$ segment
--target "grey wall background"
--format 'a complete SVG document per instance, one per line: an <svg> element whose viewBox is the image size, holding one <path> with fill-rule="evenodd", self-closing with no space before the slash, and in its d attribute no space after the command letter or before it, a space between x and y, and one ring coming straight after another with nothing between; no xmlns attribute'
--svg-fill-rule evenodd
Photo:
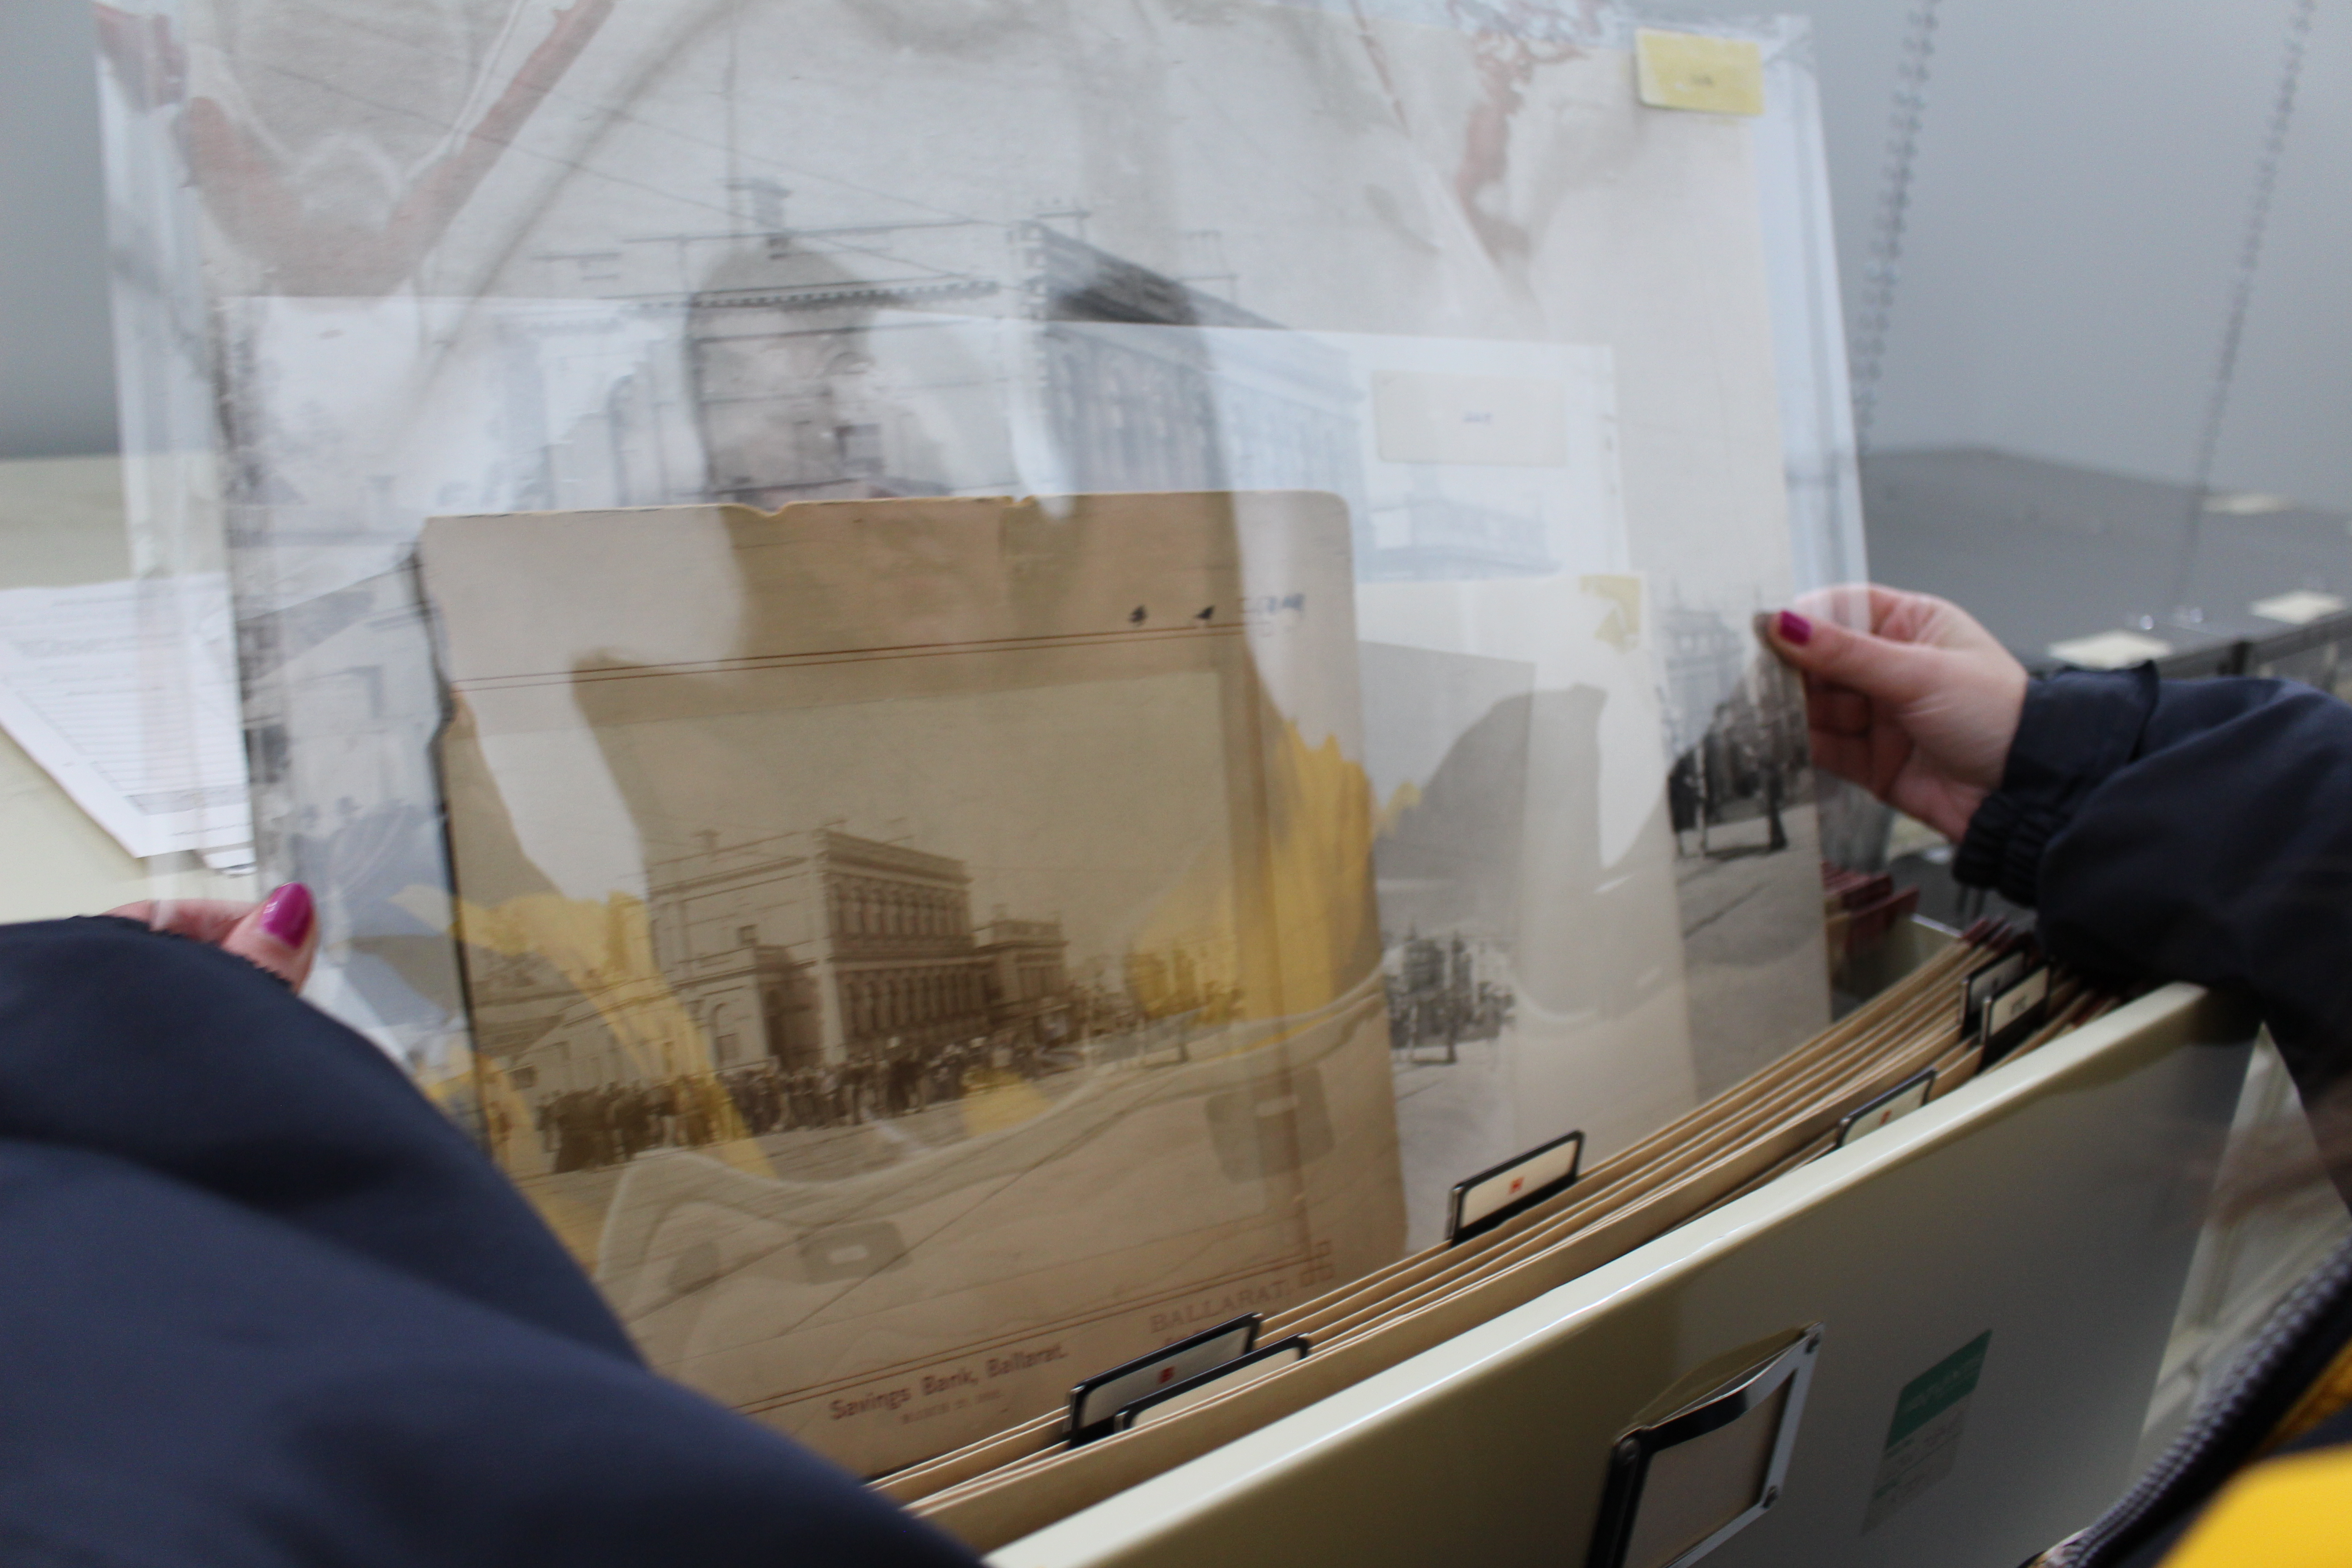
<svg viewBox="0 0 2352 1568"><path fill-rule="evenodd" d="M2189 478L2265 119L2274 95L2291 0L1944 0L1905 268L1885 363L1876 446L1983 446L2167 480ZM114 441L90 29L87 0L0 0L0 457L106 450ZM2352 15L2342 5L2321 6L2215 480L2352 508ZM1778 7L1754 0L1676 0L1654 14L1732 16L1785 7L1814 19L1848 298L1861 276L1884 157L1889 97L1910 0L1817 0Z"/></svg>
<svg viewBox="0 0 2352 1568"><path fill-rule="evenodd" d="M0 0L0 458L111 450L116 439L91 14L88 0Z"/></svg>
<svg viewBox="0 0 2352 1568"><path fill-rule="evenodd" d="M1876 447L1985 446L2163 480L2190 478L2268 113L2276 95L2292 0L1943 0L1913 196L1911 226L1882 383ZM2352 508L2352 14L2324 3L2317 12L2215 477L2219 488L2279 490L2321 505ZM1847 299L1858 293L1884 165L1890 97L1911 0L1813 0L1786 6L1813 18ZM1756 5L1682 0L1680 15L1741 15Z"/></svg>

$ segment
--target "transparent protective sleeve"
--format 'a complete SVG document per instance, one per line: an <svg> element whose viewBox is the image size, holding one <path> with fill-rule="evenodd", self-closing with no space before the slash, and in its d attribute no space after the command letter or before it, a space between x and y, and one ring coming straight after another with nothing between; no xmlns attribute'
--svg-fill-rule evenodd
<svg viewBox="0 0 2352 1568"><path fill-rule="evenodd" d="M1727 107L1656 86L1632 16L1604 5L1277 5L1242 0L136 0L100 10L128 483L142 579L226 583L262 877L310 884L325 926L314 999L401 1057L540 1202L663 1363L867 1469L910 1462L1019 1415L1078 1357L1111 1364L1227 1304L1272 1302L1434 1239L1452 1183L1577 1127L1606 1155L1824 1025L1820 827L1800 708L1748 631L1755 614L1864 570L1815 80L1801 23L1709 24L1759 102ZM947 1385L922 1424L883 1397L897 1367L969 1346L908 1285L991 1291L1013 1409ZM926 1209L960 1173L1046 1190L1046 1241ZM1160 1188L1117 1152L1150 1125L1171 1152ZM818 1354L863 1370L822 1389L794 1366ZM694 1235L663 1227L697 1206L733 1217ZM1051 1289L1006 1258L1055 1255ZM779 1315L835 1336L761 1338Z"/></svg>

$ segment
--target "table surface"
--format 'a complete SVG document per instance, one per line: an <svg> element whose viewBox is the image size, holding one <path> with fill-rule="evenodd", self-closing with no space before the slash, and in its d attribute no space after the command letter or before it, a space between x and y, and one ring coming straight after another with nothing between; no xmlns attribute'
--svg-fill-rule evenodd
<svg viewBox="0 0 2352 1568"><path fill-rule="evenodd" d="M0 923L94 912L150 896L252 898L255 879L219 876L186 854L139 861L101 828L4 731L0 731L0 841L8 850L0 876ZM121 579L130 575L130 558L117 458L73 457L0 461L0 588L59 586Z"/></svg>
<svg viewBox="0 0 2352 1568"><path fill-rule="evenodd" d="M2189 487L2095 471L1994 450L1952 449L1891 452L1867 458L1862 470L1868 563L1877 582L1938 595L1966 607L2031 668L2052 667L2052 644L2116 630L2138 630L2186 654L2288 632L2290 626L2253 615L2252 603L2304 588L2352 598L2352 535L2342 510L2281 501L2253 512L2202 511Z"/></svg>

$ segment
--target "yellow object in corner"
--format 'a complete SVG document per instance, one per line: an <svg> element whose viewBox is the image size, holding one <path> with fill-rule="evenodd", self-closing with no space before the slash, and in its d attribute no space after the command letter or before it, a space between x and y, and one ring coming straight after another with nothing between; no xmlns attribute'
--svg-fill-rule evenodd
<svg viewBox="0 0 2352 1568"><path fill-rule="evenodd" d="M2352 1568L2352 1450L2331 1448L2260 1463L2233 1479L2162 1563L2162 1568L2241 1568L2254 1563L2265 1568Z"/></svg>
<svg viewBox="0 0 2352 1568"><path fill-rule="evenodd" d="M1752 116L1760 115L1764 109L1762 58L1759 46L1751 40L1643 28L1636 33L1637 89L1642 102L1652 107Z"/></svg>

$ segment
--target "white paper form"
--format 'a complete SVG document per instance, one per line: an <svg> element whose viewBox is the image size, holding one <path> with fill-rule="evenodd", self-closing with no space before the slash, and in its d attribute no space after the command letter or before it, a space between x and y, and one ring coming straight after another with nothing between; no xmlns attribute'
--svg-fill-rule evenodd
<svg viewBox="0 0 2352 1568"><path fill-rule="evenodd" d="M232 624L225 577L210 574L169 580L148 579L0 591L0 725L131 855L143 858L181 851L198 851L217 868L250 858L251 830L247 773L234 675Z"/></svg>

